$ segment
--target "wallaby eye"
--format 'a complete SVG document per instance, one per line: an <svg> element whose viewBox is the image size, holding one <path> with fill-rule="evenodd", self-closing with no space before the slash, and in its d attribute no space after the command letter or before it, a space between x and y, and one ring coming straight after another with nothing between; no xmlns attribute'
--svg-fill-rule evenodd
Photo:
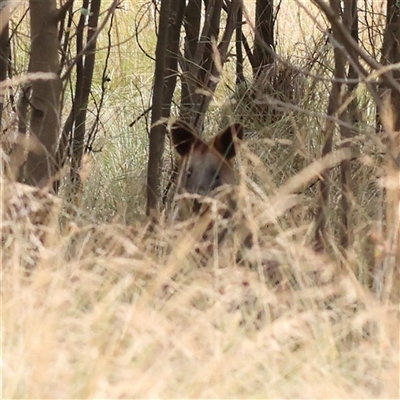
<svg viewBox="0 0 400 400"><path fill-rule="evenodd" d="M185 172L187 173L187 177L190 177L192 175L192 171L189 169Z"/></svg>

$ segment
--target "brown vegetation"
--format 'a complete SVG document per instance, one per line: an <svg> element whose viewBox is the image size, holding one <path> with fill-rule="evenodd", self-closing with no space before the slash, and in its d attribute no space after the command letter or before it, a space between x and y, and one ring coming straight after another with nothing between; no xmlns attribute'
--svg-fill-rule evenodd
<svg viewBox="0 0 400 400"><path fill-rule="evenodd" d="M66 0L45 8L35 0L16 9L0 38L1 118L1 207L0 238L2 293L2 355L3 397L14 398L397 398L399 393L399 111L399 2L339 1L206 0L103 3L99 0ZM182 200L194 199L203 205L201 211L176 218ZM52 36L45 49L53 57L41 59L37 50L46 33ZM170 179L177 164L183 178L189 169L194 182ZM176 185L176 192L162 207L159 193ZM33 169L33 158L50 168ZM171 139L166 133L167 125L175 120L186 122L172 123ZM12 15L8 2L1 15ZM175 163L176 149L183 164ZM237 135L241 145L233 147Z"/></svg>

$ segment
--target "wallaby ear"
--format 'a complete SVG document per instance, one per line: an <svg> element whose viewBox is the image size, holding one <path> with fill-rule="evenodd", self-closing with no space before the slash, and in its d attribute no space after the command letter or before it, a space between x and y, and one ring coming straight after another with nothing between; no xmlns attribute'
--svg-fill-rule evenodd
<svg viewBox="0 0 400 400"><path fill-rule="evenodd" d="M213 146L222 156L228 160L236 156L236 152L234 142L234 137L236 137L242 141L243 135L243 127L240 123L236 123L221 132L215 137L213 142Z"/></svg>
<svg viewBox="0 0 400 400"><path fill-rule="evenodd" d="M181 121L176 121L172 124L170 132L172 143L179 155L183 157L190 153L191 149L196 143L199 139L190 127L185 122Z"/></svg>

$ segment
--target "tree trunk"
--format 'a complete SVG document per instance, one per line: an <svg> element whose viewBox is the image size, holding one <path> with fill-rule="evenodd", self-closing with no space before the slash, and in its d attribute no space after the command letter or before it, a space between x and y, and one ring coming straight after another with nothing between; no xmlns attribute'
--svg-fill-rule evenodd
<svg viewBox="0 0 400 400"><path fill-rule="evenodd" d="M56 12L56 0L30 0L31 34L31 52L28 72L50 72L55 74L54 79L34 79L31 84L32 94L30 102L31 107L30 134L36 136L42 148L42 152L29 152L26 160L23 179L29 184L41 187L47 183L55 175L55 155L60 126L60 109L61 81L58 75L60 67L58 53L59 48Z"/></svg>
<svg viewBox="0 0 400 400"><path fill-rule="evenodd" d="M400 5L398 0L387 0L387 21L382 50L382 65L400 63ZM392 90L393 118L393 128L396 132L400 130L400 91ZM400 83L400 68L395 68L392 73L395 80Z"/></svg>
<svg viewBox="0 0 400 400"><path fill-rule="evenodd" d="M270 51L268 53L267 47L273 50L275 49L274 36L274 7L273 0L256 0L255 27L255 33L254 54L255 66L253 66L253 72L256 77L262 70L262 69L273 62L273 57Z"/></svg>
<svg viewBox="0 0 400 400"><path fill-rule="evenodd" d="M66 160L72 158L72 145L74 134L74 129L79 112L83 102L83 92L82 92L84 76L84 65L83 56L76 61L76 75L75 90L72 107L63 127L60 142L57 153L57 164L60 168L65 164ZM84 30L86 17L84 13L81 13L76 31L76 53L78 54L82 52L84 47ZM89 0L83 0L82 9L88 9L89 5ZM67 48L67 44L64 43L64 47ZM70 33L67 31L68 38ZM58 181L56 186L58 190Z"/></svg>
<svg viewBox="0 0 400 400"><path fill-rule="evenodd" d="M204 62L201 65L198 75L199 87L195 94L192 96L195 100L193 106L194 125L198 132L202 132L204 123L205 114L213 98L217 86L219 82L222 69L225 63L230 42L233 34L237 27L237 22L238 12L241 6L241 0L232 0L229 4L227 11L227 19L225 28L221 39L217 46L213 46L212 39L215 39L215 44L217 44L217 36L209 36L205 51L203 58ZM218 0L213 5L219 9L219 13L214 12L220 19L220 13L222 5ZM219 35L219 29L214 33ZM212 21L216 22L216 18Z"/></svg>
<svg viewBox="0 0 400 400"><path fill-rule="evenodd" d="M329 204L330 182L330 170L325 170L321 175L319 187L319 204L316 213L315 250L320 251L326 248L327 242L327 227ZM345 76L345 69L346 59L341 49L336 45L334 49L334 77L336 80L332 82L332 86L328 102L327 115L333 118L337 113L340 104L340 94L341 84L337 80L343 80ZM332 151L332 145L335 122L331 119L327 119L325 123L324 133L325 139L325 143L322 150L322 156L326 155ZM330 5L338 19L340 14L340 0L330 0ZM333 38L337 41L338 34L336 26L332 26Z"/></svg>
<svg viewBox="0 0 400 400"><path fill-rule="evenodd" d="M236 40L235 46L236 48L236 88L240 87L242 84L246 83L244 72L244 64L243 47L242 49L243 43L243 39L244 39L242 26L243 16L243 10L240 4L237 16Z"/></svg>
<svg viewBox="0 0 400 400"><path fill-rule="evenodd" d="M162 0L160 10L158 38L156 48L156 56L155 75L153 87L151 127L149 142L149 152L147 184L147 215L158 212L158 205L160 194L160 175L161 159L164 146L166 127L165 121L162 121L164 105L164 84L166 64L168 40L168 31L172 0Z"/></svg>
<svg viewBox="0 0 400 400"><path fill-rule="evenodd" d="M400 286L400 214L399 210L400 202L400 90L389 89L383 81L382 90L387 101L383 103L383 109L379 111L380 117L384 130L387 135L387 177L386 198L386 240L388 244L389 251L394 254L386 255L382 271L386 271L384 279L392 279L393 285L392 293L398 298ZM387 0L387 4L386 29L384 35L382 50L382 64L394 64L400 62L400 4L398 0ZM400 83L400 71L398 68L389 73L396 81Z"/></svg>
<svg viewBox="0 0 400 400"><path fill-rule="evenodd" d="M84 144L86 129L86 121L88 100L91 92L96 53L96 36L94 36L98 27L98 21L100 12L101 0L92 0L90 6L90 14L88 22L87 39L86 37L87 50L84 59L84 63L82 71L82 81L80 86L76 85L77 96L78 100L74 110L77 114L75 116L75 122L72 145L71 170L71 179L76 193L79 191L81 183L78 171L80 166L84 148Z"/></svg>
<svg viewBox="0 0 400 400"><path fill-rule="evenodd" d="M183 120L189 123L191 122L191 114L193 102L192 97L193 88L198 85L197 78L197 70L194 65L191 65L195 59L197 51L198 40L200 36L201 10L201 0L189 0L185 13L184 26L186 37L184 47L184 56L182 62L182 87L181 94L180 117Z"/></svg>
<svg viewBox="0 0 400 400"><path fill-rule="evenodd" d="M8 21L3 28L0 33L0 81L4 81L7 77L7 73L9 60L9 52L10 48L9 43L9 30ZM3 126L3 121L4 99L5 99L4 92L0 92L0 129L2 132Z"/></svg>
<svg viewBox="0 0 400 400"><path fill-rule="evenodd" d="M340 232L340 244L346 259L346 251L352 239L351 234L350 220L351 212L352 183L351 174L351 161L347 159L340 164L341 180L341 189L342 193L341 200L341 223L339 228ZM357 6L357 0L349 0L344 3L343 19L343 23L355 41L358 43L358 29ZM348 109L344 110L339 119L354 127L357 122L357 99L355 98L349 105ZM350 140L353 136L354 132L347 126L343 124L340 127L341 138L343 142L340 148L349 148L351 144ZM352 62L349 66L348 78L351 80L357 80L358 74ZM349 96L357 88L357 83L350 82L347 86Z"/></svg>
<svg viewBox="0 0 400 400"><path fill-rule="evenodd" d="M168 41L166 57L166 75L164 81L163 106L162 117L166 119L170 117L171 104L176 85L178 73L178 58L180 42L180 34L185 12L185 4L186 0L174 0L174 8L171 13L170 23L168 29Z"/></svg>

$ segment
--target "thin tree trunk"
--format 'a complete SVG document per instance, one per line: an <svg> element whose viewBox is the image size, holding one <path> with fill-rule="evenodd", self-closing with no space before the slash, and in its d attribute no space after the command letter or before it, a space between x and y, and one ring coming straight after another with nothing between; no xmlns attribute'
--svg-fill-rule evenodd
<svg viewBox="0 0 400 400"><path fill-rule="evenodd" d="M83 92L82 92L84 76L84 69L83 58L81 57L76 62L76 72L75 93L71 110L64 125L57 153L57 163L60 169L65 164L66 160L72 158L72 146L74 134L73 132L76 124L76 120L83 102ZM76 31L76 54L80 54L83 50L84 30L86 16L82 13L81 13ZM83 0L82 7L84 9L88 9L89 5L89 0ZM58 181L56 184L56 189L58 189ZM68 31L66 35L70 35Z"/></svg>
<svg viewBox="0 0 400 400"><path fill-rule="evenodd" d="M319 186L319 204L316 213L315 250L320 251L326 248L327 242L327 223L329 215L330 174L330 170L326 170L321 174L321 178ZM335 81L332 82L332 86L328 102L327 115L333 117L336 115L340 104L340 94L341 84L337 81L343 81L345 74L345 66L346 60L344 55L340 48L336 45L334 49L334 75ZM324 133L325 141L322 151L322 156L326 155L332 151L332 145L334 129L336 124L333 119L327 119L325 123ZM339 19L340 7L340 0L330 0L330 5ZM336 39L338 34L336 26L332 26L333 38Z"/></svg>
<svg viewBox="0 0 400 400"><path fill-rule="evenodd" d="M211 53L208 57L205 68L200 69L200 82L202 82L202 87L208 92L207 95L199 93L196 97L197 99L194 106L196 119L194 125L200 133L201 133L204 123L205 114L213 98L226 58L228 52L228 48L233 34L237 27L237 21L238 11L241 5L241 0L232 0L229 5L226 26L220 42L217 47L212 47L211 40L209 45L211 49Z"/></svg>
<svg viewBox="0 0 400 400"><path fill-rule="evenodd" d="M400 285L400 213L399 209L400 205L400 91L393 88L389 90L386 79L382 85L382 91L384 91L384 95L388 100L384 102L384 109L379 110L382 124L387 136L387 180L388 184L386 188L386 230L385 235L388 246L388 251L393 254L386 255L382 268L385 273L384 279L392 279L393 284L392 293L398 300ZM400 4L398 0L387 0L387 21L382 50L382 64L394 64L400 62ZM390 77L400 84L400 70L396 69L389 73Z"/></svg>
<svg viewBox="0 0 400 400"><path fill-rule="evenodd" d="M88 44L87 51L84 59L84 63L82 73L82 79L81 86L76 88L79 93L79 99L77 113L75 124L75 128L73 136L71 166L71 178L75 191L79 191L80 185L81 185L80 178L78 173L83 153L86 128L87 105L91 90L96 54L96 36L94 36L98 27L98 23L100 11L101 0L92 0L90 6L90 16L88 22L88 26L86 43Z"/></svg>
<svg viewBox="0 0 400 400"><path fill-rule="evenodd" d="M175 90L178 73L178 63L180 39L180 34L185 12L186 0L179 0L178 4L175 3L175 10L171 10L170 24L168 30L168 44L166 58L166 75L164 81L163 103L162 112L162 120L167 120L170 116L171 106L173 95ZM166 200L169 189L173 184L176 175L175 168L172 168L170 180L163 195L162 201L162 205L165 205ZM157 201L158 206L159 201Z"/></svg>
<svg viewBox="0 0 400 400"><path fill-rule="evenodd" d="M7 22L3 28L0 33L0 81L4 81L6 79L7 75L9 59L9 52L10 48L9 41L9 26ZM3 117L4 103L5 97L3 91L0 95L0 129L2 132L3 126Z"/></svg>
<svg viewBox="0 0 400 400"><path fill-rule="evenodd" d="M347 159L340 164L341 174L341 189L342 193L341 200L341 213L340 236L340 241L341 247L344 252L344 257L346 257L346 251L352 239L351 234L350 220L351 210L352 185L351 172L351 161ZM358 43L358 29L357 6L357 0L349 0L344 3L343 22L348 29L354 40ZM352 126L356 125L357 119L357 100L355 99L349 104L349 109L344 111L340 118L345 122ZM340 126L341 138L344 142L340 148L348 148L352 145L350 140L353 136L353 131L344 124ZM348 77L350 81L358 79L358 74L353 64L349 64L349 70ZM347 87L350 95L357 87L357 83L348 83Z"/></svg>
<svg viewBox="0 0 400 400"><path fill-rule="evenodd" d="M166 127L165 121L162 121L164 104L164 84L166 64L168 40L168 29L171 10L171 4L172 0L161 0L159 29L156 50L155 78L153 88L151 127L149 142L149 152L147 186L147 215L158 212L158 205L160 194L160 175L161 159L164 146Z"/></svg>
<svg viewBox="0 0 400 400"><path fill-rule="evenodd" d="M164 81L163 106L162 117L166 119L170 117L171 104L176 85L178 73L178 61L181 29L185 13L185 6L186 0L174 0L174 10L171 10L170 24L168 30L168 44L166 56L166 75Z"/></svg>
<svg viewBox="0 0 400 400"><path fill-rule="evenodd" d="M24 171L24 179L27 183L41 187L47 183L54 176L56 168L55 163L55 155L60 125L60 109L61 81L58 75L60 67L58 53L59 48L56 11L57 0L30 0L31 34L31 52L28 72L51 72L55 74L55 79L36 79L32 81L32 96L30 102L31 107L30 134L36 136L42 147L43 152L29 152L27 158Z"/></svg>
<svg viewBox="0 0 400 400"><path fill-rule="evenodd" d="M254 58L256 62L256 67L253 71L254 75L257 76L263 68L273 62L273 57L271 53L266 50L267 46L274 50L275 49L274 36L274 7L273 0L256 0L255 30Z"/></svg>
<svg viewBox="0 0 400 400"><path fill-rule="evenodd" d="M184 80L187 84L188 94L186 92L185 105L183 113L184 118L196 129L199 134L203 131L204 116L201 110L204 109L204 98L213 94L208 92L206 96L203 94L208 91L207 79L213 64L213 51L212 40L218 41L221 13L223 3L222 0L205 0L205 15L203 28L200 34L196 33L197 25L192 24L189 38L191 43L191 51L196 50L191 59L185 60L187 70L183 72ZM196 12L202 11L197 7ZM194 47L194 39L197 43ZM190 20L194 20L193 16Z"/></svg>
<svg viewBox="0 0 400 400"><path fill-rule="evenodd" d="M247 81L246 80L244 74L244 66L243 47L242 49L243 43L243 30L242 26L243 16L243 12L242 5L240 4L237 16L236 40L235 46L236 48L236 86L238 87Z"/></svg>
<svg viewBox="0 0 400 400"><path fill-rule="evenodd" d="M197 51L198 41L200 34L201 12L201 0L189 0L185 13L184 27L186 35L184 49L184 56L182 62L182 87L181 94L180 119L181 119L190 123L193 100L192 98L193 88L198 85L197 70L194 65L191 65L195 57Z"/></svg>

